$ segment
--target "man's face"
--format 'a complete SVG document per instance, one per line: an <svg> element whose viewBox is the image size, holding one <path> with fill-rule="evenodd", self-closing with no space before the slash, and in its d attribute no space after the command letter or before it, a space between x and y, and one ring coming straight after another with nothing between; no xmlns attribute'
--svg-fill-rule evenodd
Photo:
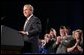
<svg viewBox="0 0 84 55"><path fill-rule="evenodd" d="M23 13L26 18L30 16L31 14L30 8L29 8L25 6L23 8Z"/></svg>
<svg viewBox="0 0 84 55"><path fill-rule="evenodd" d="M60 34L61 36L65 36L65 30L64 29L60 29Z"/></svg>
<svg viewBox="0 0 84 55"><path fill-rule="evenodd" d="M65 29L65 33L68 34L69 32L69 30L67 29Z"/></svg>

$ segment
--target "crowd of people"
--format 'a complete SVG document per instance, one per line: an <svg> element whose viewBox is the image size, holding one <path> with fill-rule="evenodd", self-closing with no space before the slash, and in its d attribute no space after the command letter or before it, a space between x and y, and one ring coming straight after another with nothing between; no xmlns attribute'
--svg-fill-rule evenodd
<svg viewBox="0 0 84 55"><path fill-rule="evenodd" d="M40 53L49 54L73 54L71 53L75 54L79 54L83 53L83 31L81 29L77 29L73 31L72 30L72 34L68 34L70 33L70 28L63 26L62 25L59 29L59 34L61 35L57 36L57 31L53 28L50 29L49 33L47 33L44 35L44 39L39 39L39 51Z"/></svg>

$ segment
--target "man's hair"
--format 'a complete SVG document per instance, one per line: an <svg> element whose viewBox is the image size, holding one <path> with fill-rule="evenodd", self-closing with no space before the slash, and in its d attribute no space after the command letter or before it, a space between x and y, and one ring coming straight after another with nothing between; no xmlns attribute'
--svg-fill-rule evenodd
<svg viewBox="0 0 84 55"><path fill-rule="evenodd" d="M70 30L71 29L67 26L60 26L60 29L66 29Z"/></svg>
<svg viewBox="0 0 84 55"><path fill-rule="evenodd" d="M65 29L67 27L63 26L60 26L60 29Z"/></svg>
<svg viewBox="0 0 84 55"><path fill-rule="evenodd" d="M53 31L55 29L51 28L50 31Z"/></svg>
<svg viewBox="0 0 84 55"><path fill-rule="evenodd" d="M53 27L52 29L51 27L50 31L52 31L56 37L56 31Z"/></svg>
<svg viewBox="0 0 84 55"><path fill-rule="evenodd" d="M32 5L30 4L25 4L24 7L28 7L30 10L30 12L31 10L33 14L34 9Z"/></svg>

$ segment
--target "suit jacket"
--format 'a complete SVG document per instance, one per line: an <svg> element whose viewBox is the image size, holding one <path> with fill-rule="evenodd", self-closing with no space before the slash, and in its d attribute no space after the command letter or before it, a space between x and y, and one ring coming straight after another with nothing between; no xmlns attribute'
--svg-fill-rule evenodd
<svg viewBox="0 0 84 55"><path fill-rule="evenodd" d="M30 34L26 36L24 36L24 41L31 43L33 47L32 47L35 52L37 50L34 50L38 48L38 42L39 36L41 32L41 22L37 17L33 16L32 16L27 23L24 31L26 31Z"/></svg>
<svg viewBox="0 0 84 55"><path fill-rule="evenodd" d="M67 49L66 49L68 45L71 45L71 43L70 43L72 39L72 36L70 35L68 35L67 38L63 39L61 43L59 45L57 49L56 54L67 54Z"/></svg>
<svg viewBox="0 0 84 55"><path fill-rule="evenodd" d="M27 23L24 31L28 32L30 34L27 36L23 38L25 38L24 41L30 41L38 37L41 31L41 23L39 19L37 17L33 16L32 16Z"/></svg>

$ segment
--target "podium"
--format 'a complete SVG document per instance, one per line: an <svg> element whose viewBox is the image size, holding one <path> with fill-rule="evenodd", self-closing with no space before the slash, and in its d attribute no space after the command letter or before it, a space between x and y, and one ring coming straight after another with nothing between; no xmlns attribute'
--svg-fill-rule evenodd
<svg viewBox="0 0 84 55"><path fill-rule="evenodd" d="M21 50L24 45L24 43L22 35L21 34L20 35L18 31L9 27L2 25L1 26L1 54L20 54L21 52Z"/></svg>

